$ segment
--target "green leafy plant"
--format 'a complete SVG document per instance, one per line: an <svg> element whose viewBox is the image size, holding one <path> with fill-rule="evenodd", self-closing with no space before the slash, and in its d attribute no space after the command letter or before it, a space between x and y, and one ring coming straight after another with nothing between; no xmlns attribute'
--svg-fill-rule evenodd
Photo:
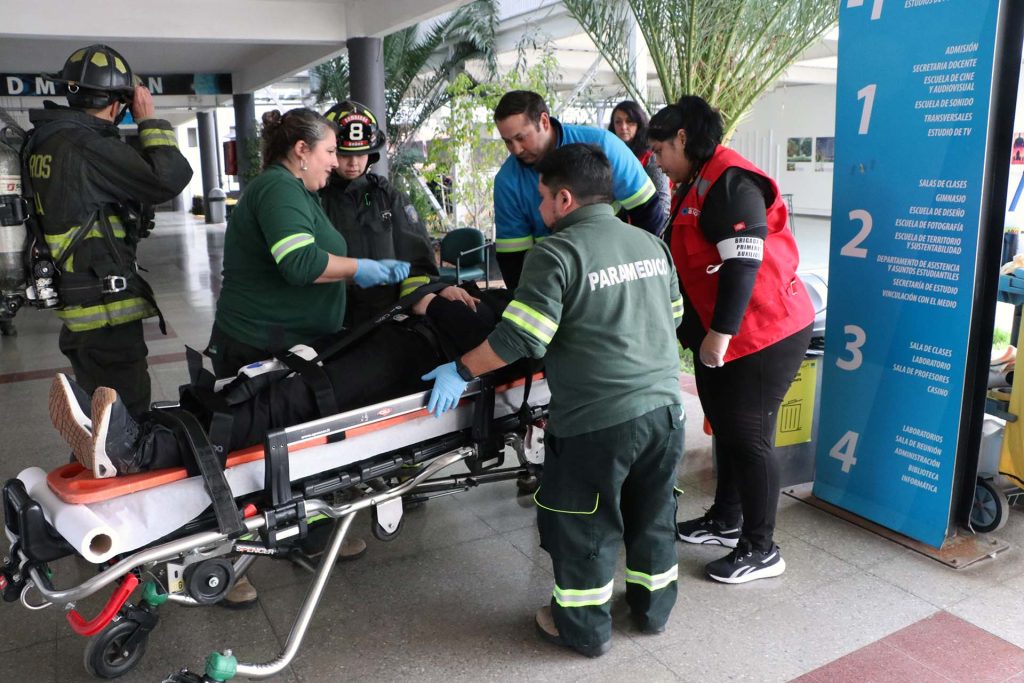
<svg viewBox="0 0 1024 683"><path fill-rule="evenodd" d="M721 111L726 125L726 140L757 100L802 54L837 22L839 0L563 0L563 4L575 18L621 81L628 95L650 110L651 105L646 82L635 83L632 76L635 64L629 53L629 36L635 23L645 41L667 103L685 94L699 95Z"/></svg>
<svg viewBox="0 0 1024 683"><path fill-rule="evenodd" d="M496 64L495 37L497 22L497 0L477 0L459 8L424 32L416 25L388 35L383 40L386 109L384 113L388 131L390 157L397 158L425 121L446 104L449 98L447 87L449 81L462 71L468 60L481 60L488 74L493 73ZM350 97L349 65L347 56L342 56L313 68L320 83L315 95L318 103L333 103Z"/></svg>
<svg viewBox="0 0 1024 683"><path fill-rule="evenodd" d="M451 182L451 200L455 207L455 227L470 226L480 229L493 238L493 192L494 176L508 155L493 121L493 110L502 96L510 90L521 89L536 91L545 98L550 108L556 111L559 101L552 87L559 81L558 65L549 43L532 40L520 43L517 60L510 69L488 82L478 83L464 73L456 76L447 88L448 107L438 126L437 135L429 147L423 176L441 186L447 177Z"/></svg>

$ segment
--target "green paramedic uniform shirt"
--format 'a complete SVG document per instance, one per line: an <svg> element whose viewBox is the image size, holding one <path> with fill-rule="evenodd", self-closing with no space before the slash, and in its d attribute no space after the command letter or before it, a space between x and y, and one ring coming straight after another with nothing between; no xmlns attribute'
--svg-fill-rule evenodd
<svg viewBox="0 0 1024 683"><path fill-rule="evenodd" d="M544 357L548 383L551 390L550 431L558 437L572 436L612 426L640 416L660 407L682 403L678 385L679 364L675 329L682 317L682 299L668 246L652 235L618 220L608 204L594 204L577 209L554 226L554 234L534 247L526 258L521 282L497 329L488 337L494 352L508 363L525 356Z"/></svg>
<svg viewBox="0 0 1024 683"><path fill-rule="evenodd" d="M232 338L260 348L270 348L269 328L282 328L286 346L310 342L319 337L339 331L342 326L346 303L344 282L313 284L327 266L329 254L347 256L345 239L333 227L321 208L318 194L307 190L299 179L282 166L274 164L248 186L233 212L225 235L223 285L217 305L216 324Z"/></svg>

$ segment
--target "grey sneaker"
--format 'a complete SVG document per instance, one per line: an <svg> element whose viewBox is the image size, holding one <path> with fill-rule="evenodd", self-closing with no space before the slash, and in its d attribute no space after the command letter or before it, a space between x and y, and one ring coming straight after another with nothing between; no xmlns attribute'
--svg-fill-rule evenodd
<svg viewBox="0 0 1024 683"><path fill-rule="evenodd" d="M72 449L76 459L83 463L89 458L92 448L92 438L90 412L90 397L79 385L62 373L58 373L54 378L50 389L48 405L51 422Z"/></svg>
<svg viewBox="0 0 1024 683"><path fill-rule="evenodd" d="M93 419L93 436L90 457L81 463L92 470L96 478L106 478L137 471L136 460L136 448L140 432L139 426L131 416L115 390L107 387L100 387L93 394L91 408Z"/></svg>

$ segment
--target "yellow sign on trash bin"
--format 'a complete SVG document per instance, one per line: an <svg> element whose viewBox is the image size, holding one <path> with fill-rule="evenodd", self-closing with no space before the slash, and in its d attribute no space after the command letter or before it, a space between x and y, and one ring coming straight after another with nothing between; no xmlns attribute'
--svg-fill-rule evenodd
<svg viewBox="0 0 1024 683"><path fill-rule="evenodd" d="M818 359L805 359L801 364L800 368L784 398L779 410L776 429L775 446L780 447L810 442L812 438L812 432L815 404L816 380L818 369Z"/></svg>

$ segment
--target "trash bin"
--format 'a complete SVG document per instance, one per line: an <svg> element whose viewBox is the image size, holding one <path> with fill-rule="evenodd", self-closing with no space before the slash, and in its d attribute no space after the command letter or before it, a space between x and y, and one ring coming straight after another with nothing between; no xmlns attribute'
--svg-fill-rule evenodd
<svg viewBox="0 0 1024 683"><path fill-rule="evenodd" d="M225 206L226 194L221 188L212 188L207 197L208 210L206 216L206 223L223 223L226 219L226 208Z"/></svg>

